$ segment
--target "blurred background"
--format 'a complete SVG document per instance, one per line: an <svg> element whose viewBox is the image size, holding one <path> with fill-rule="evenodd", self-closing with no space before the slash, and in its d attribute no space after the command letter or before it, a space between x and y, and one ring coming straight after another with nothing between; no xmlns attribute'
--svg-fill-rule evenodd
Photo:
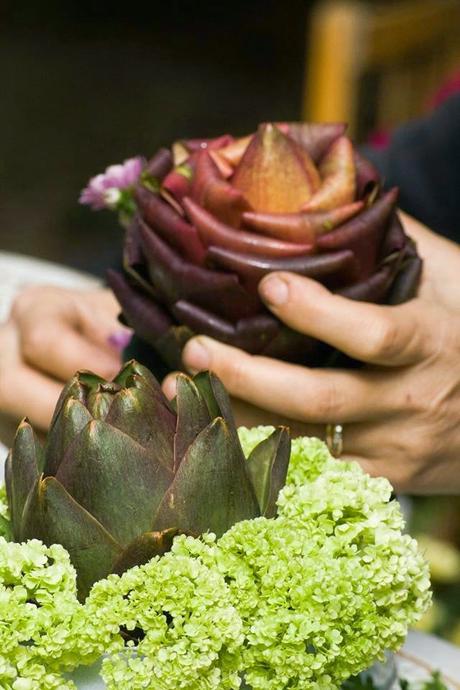
<svg viewBox="0 0 460 690"><path fill-rule="evenodd" d="M149 156L160 146L184 136L212 136L224 133L245 134L263 120L346 120L355 140L383 148L397 125L427 112L460 86L460 0L329 1L287 0L234 0L228 3L198 0L103 3L97 0L3 0L0 9L0 59L3 69L0 112L0 251L20 252L70 265L100 275L120 253L121 235L115 217L108 213L93 213L77 204L78 196L87 179L111 164L140 153ZM432 564L436 593L435 606L422 626L460 643L460 499L418 499L413 502L412 530L419 534Z"/></svg>

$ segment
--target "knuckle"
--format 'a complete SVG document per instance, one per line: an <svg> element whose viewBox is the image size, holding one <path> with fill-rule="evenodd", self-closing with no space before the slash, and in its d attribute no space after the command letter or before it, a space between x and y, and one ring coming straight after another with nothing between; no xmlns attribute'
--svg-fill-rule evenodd
<svg viewBox="0 0 460 690"><path fill-rule="evenodd" d="M369 333L367 337L367 353L370 359L380 359L384 360L390 358L393 354L397 343L398 333L398 328L396 323L390 318L378 320L373 328Z"/></svg>
<svg viewBox="0 0 460 690"><path fill-rule="evenodd" d="M338 388L333 382L330 382L320 391L315 401L315 406L317 415L320 419L340 421L341 417L341 412L343 408L342 402Z"/></svg>
<svg viewBox="0 0 460 690"><path fill-rule="evenodd" d="M21 338L21 348L23 356L26 360L34 360L38 354L46 353L50 343L48 329L40 323L33 323L23 331Z"/></svg>

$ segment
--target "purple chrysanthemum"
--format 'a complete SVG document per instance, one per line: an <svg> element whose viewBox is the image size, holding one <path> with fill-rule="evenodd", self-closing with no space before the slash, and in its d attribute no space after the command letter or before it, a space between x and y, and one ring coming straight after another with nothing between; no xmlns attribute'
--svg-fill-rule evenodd
<svg viewBox="0 0 460 690"><path fill-rule="evenodd" d="M121 164L111 165L103 173L91 178L87 186L82 191L79 199L80 203L85 204L96 210L107 208L112 209L116 208L121 198L121 190L129 188L136 184L141 174L143 165L141 157L135 157L126 160Z"/></svg>

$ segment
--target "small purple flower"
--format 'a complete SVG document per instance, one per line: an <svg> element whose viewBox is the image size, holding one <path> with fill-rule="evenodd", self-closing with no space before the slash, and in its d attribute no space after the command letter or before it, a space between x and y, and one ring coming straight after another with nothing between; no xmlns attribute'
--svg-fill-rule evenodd
<svg viewBox="0 0 460 690"><path fill-rule="evenodd" d="M122 198L121 190L128 189L134 186L137 182L141 174L143 167L143 160L139 157L134 157L126 160L121 164L109 166L104 173L91 178L87 186L82 191L79 199L80 203L89 205L95 210L105 209L103 208L115 209Z"/></svg>

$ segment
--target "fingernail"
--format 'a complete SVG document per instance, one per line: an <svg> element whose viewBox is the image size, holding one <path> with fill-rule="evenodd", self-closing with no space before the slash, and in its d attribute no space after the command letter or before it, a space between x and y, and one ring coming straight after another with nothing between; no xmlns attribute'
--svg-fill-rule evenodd
<svg viewBox="0 0 460 690"><path fill-rule="evenodd" d="M195 372L200 371L209 367L211 359L208 351L204 345L197 339L194 339L188 342L184 350L183 359L184 364L190 371Z"/></svg>
<svg viewBox="0 0 460 690"><path fill-rule="evenodd" d="M264 279L260 285L259 289L261 296L269 305L278 306L285 304L288 300L289 292L287 283L283 280L275 276L271 276Z"/></svg>
<svg viewBox="0 0 460 690"><path fill-rule="evenodd" d="M131 341L133 334L130 330L125 329L123 330L115 331L108 336L107 340L108 344L116 350L120 352L124 350L128 346Z"/></svg>

